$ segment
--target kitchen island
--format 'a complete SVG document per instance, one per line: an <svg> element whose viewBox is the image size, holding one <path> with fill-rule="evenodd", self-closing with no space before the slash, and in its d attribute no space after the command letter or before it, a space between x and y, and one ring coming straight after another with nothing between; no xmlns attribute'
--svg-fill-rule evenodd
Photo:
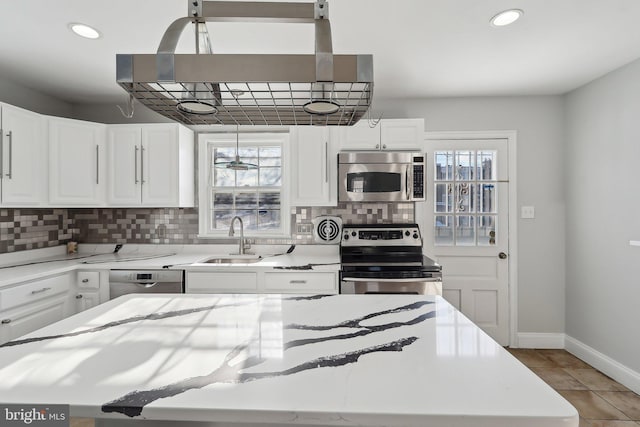
<svg viewBox="0 0 640 427"><path fill-rule="evenodd" d="M400 295L162 295L130 294L110 301L0 346L0 404L70 404L71 416L96 418L98 426L270 426L293 425L339 426L382 426L513 427L578 426L578 411L441 297Z"/></svg>

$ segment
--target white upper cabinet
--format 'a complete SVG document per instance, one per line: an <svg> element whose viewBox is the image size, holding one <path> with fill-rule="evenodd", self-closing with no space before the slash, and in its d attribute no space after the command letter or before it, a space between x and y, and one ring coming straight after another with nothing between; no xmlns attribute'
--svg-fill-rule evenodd
<svg viewBox="0 0 640 427"><path fill-rule="evenodd" d="M47 203L47 148L45 128L45 118L39 114L4 104L0 104L0 112L1 116L0 125L1 132L0 143L0 159L1 205L6 206L22 207L29 206L41 206Z"/></svg>
<svg viewBox="0 0 640 427"><path fill-rule="evenodd" d="M109 166L108 205L116 207L146 206L153 207L194 207L194 155L193 132L183 126L176 124L144 124L142 125L107 125L108 162Z"/></svg>
<svg viewBox="0 0 640 427"><path fill-rule="evenodd" d="M97 123L68 119L49 117L48 122L49 144L49 199L50 205L59 206L99 206L105 204L106 172L105 125Z"/></svg>
<svg viewBox="0 0 640 427"><path fill-rule="evenodd" d="M383 119L375 127L371 127L366 119L362 119L354 126L339 127L340 143L340 150L411 150L420 149L424 131L424 119Z"/></svg>
<svg viewBox="0 0 640 427"><path fill-rule="evenodd" d="M305 126L290 127L291 143L291 167L293 179L291 181L291 198L293 206L337 206L337 147L334 129L327 127Z"/></svg>

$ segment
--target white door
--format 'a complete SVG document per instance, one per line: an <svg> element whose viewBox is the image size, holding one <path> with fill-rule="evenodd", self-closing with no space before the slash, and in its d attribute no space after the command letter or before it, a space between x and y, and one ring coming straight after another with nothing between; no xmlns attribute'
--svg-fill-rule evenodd
<svg viewBox="0 0 640 427"><path fill-rule="evenodd" d="M443 267L443 297L455 306L501 345L509 345L509 228L508 139L453 140L426 140L425 150L429 161L427 183L427 200L417 214L424 237L424 249L426 254L433 257Z"/></svg>
<svg viewBox="0 0 640 427"><path fill-rule="evenodd" d="M108 140L108 166L109 170L108 201L109 206L139 206L141 202L140 166L141 158L141 132L139 126L127 126L109 126L107 130Z"/></svg>
<svg viewBox="0 0 640 427"><path fill-rule="evenodd" d="M45 129L45 119L39 114L11 106L1 105L2 117L1 123L2 133L0 146L1 150L2 167L0 167L2 187L2 204L6 206L29 206L45 204L47 200L46 184L47 172L47 149Z"/></svg>
<svg viewBox="0 0 640 427"><path fill-rule="evenodd" d="M106 155L104 143L105 131L105 126L101 124L67 119L49 118L49 175L50 203L64 206L73 205L95 205L104 204L104 196L106 169Z"/></svg>
<svg viewBox="0 0 640 427"><path fill-rule="evenodd" d="M179 163L178 154L178 127L174 125L146 125L142 127L141 140L141 159L142 205L149 206L165 207L178 205L178 167Z"/></svg>

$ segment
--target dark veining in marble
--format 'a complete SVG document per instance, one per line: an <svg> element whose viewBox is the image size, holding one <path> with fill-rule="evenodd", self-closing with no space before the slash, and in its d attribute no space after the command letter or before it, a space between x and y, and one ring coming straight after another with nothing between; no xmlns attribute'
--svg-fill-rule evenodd
<svg viewBox="0 0 640 427"><path fill-rule="evenodd" d="M8 347L30 343L68 337L72 337L80 335L98 332L110 328L136 322L148 320L159 320L187 315L200 312L231 307L243 306L255 304L261 300L253 300L245 303L223 304L216 304L195 308L156 313L152 313L147 315L141 315L117 321L110 322L96 327L79 331L63 334L37 337L15 340L0 345L0 348L4 347Z"/></svg>
<svg viewBox="0 0 640 427"><path fill-rule="evenodd" d="M240 346L233 350L226 358L222 366L216 369L206 376L194 377L155 389L143 391L135 391L102 406L102 411L106 413L116 412L132 417L139 416L146 405L156 400L176 395L192 389L198 389L216 383L244 383L262 379L286 376L309 370L327 367L338 367L357 362L360 357L372 353L393 351L397 352L402 351L404 347L410 345L418 339L417 337L407 337L394 341L342 354L317 358L300 364L285 370L272 372L240 373L241 370L254 366L260 363L264 360L253 356L245 360L240 367L230 366L229 362L239 354L247 345Z"/></svg>
<svg viewBox="0 0 640 427"><path fill-rule="evenodd" d="M322 331L341 328L372 328L369 326L362 326L361 323L366 320L374 318L379 316L401 312L414 310L433 303L433 301L426 301L424 300L403 306L368 314L357 319L349 320L333 325L309 325L293 324L285 325L283 329L294 329L305 330Z"/></svg>
<svg viewBox="0 0 640 427"><path fill-rule="evenodd" d="M309 263L309 264L297 266L274 266L273 269L284 270L313 270L313 267L321 266L334 265L338 265L341 263Z"/></svg>
<svg viewBox="0 0 640 427"><path fill-rule="evenodd" d="M381 325L367 326L361 326L365 328L355 332L325 337L321 337L295 340L285 343L284 348L286 349L299 346L335 340L341 340L364 336L374 333L404 326L409 326L417 324L427 319L436 317L436 311L432 311L405 322L394 322Z"/></svg>
<svg viewBox="0 0 640 427"><path fill-rule="evenodd" d="M316 300L330 297L334 297L337 296L332 294L326 295L321 294L317 295L310 295L298 296L286 297L282 297L281 300L286 301L305 301Z"/></svg>

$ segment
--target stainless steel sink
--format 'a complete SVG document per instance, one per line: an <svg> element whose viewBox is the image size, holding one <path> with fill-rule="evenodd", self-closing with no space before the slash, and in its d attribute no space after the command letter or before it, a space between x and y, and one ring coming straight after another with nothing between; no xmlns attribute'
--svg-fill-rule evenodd
<svg viewBox="0 0 640 427"><path fill-rule="evenodd" d="M201 263L214 264L248 264L255 263L261 261L262 257L258 256L249 257L235 256L223 256L219 257L214 257L201 261Z"/></svg>

